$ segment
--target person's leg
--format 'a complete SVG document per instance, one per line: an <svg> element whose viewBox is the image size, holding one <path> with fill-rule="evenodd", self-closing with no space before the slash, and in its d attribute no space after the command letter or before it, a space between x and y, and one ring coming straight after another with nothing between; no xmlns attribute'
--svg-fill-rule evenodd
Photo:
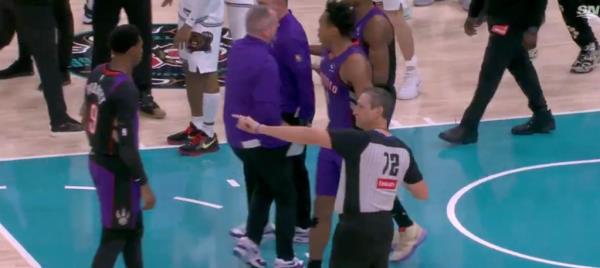
<svg viewBox="0 0 600 268"><path fill-rule="evenodd" d="M123 249L123 258L125 263L128 268L143 268L142 247L142 243L143 229L142 218L141 213L138 220L138 225L135 230L132 230L129 235L125 245Z"/></svg>
<svg viewBox="0 0 600 268"><path fill-rule="evenodd" d="M68 75L68 68L70 64L72 52L72 47L74 35L73 15L71 9L69 0L54 0L54 12L56 21L56 25L58 30L58 44L59 66L60 70L65 76Z"/></svg>
<svg viewBox="0 0 600 268"><path fill-rule="evenodd" d="M102 232L102 236L100 245L97 250L93 261L92 268L103 268L114 267L116 260L118 256L123 250L127 242L127 231L117 230L118 231L105 229Z"/></svg>
<svg viewBox="0 0 600 268"><path fill-rule="evenodd" d="M254 0L227 0L225 1L228 23L231 36L233 40L237 40L243 38L246 34L246 28L245 21L246 15L254 3Z"/></svg>
<svg viewBox="0 0 600 268"><path fill-rule="evenodd" d="M580 48L580 53L574 62L571 67L571 72L576 73L588 73L594 70L600 58L600 47L591 27L590 26L587 17L589 15L596 15L598 14L593 14L586 9L587 4L594 6L600 4L597 0L588 1L576 0L558 0L560 10L563 18L571 37Z"/></svg>
<svg viewBox="0 0 600 268"><path fill-rule="evenodd" d="M108 45L109 39L109 35L118 24L121 7L121 1L117 0L112 1L100 1L95 4L93 12L93 32L94 44L92 54L92 70L99 65L109 62L111 57L111 52Z"/></svg>
<svg viewBox="0 0 600 268"><path fill-rule="evenodd" d="M14 0L8 0L0 2L0 50L4 47L10 44L15 34L19 35L18 39L19 53L19 58L5 69L0 70L0 79L9 79L13 78L33 75L33 64L30 53L27 49L22 35L18 34L17 27L17 20L15 12Z"/></svg>

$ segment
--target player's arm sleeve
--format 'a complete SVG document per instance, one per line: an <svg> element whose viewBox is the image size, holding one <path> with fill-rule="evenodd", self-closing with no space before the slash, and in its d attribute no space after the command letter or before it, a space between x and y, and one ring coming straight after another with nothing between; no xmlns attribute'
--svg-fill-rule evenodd
<svg viewBox="0 0 600 268"><path fill-rule="evenodd" d="M414 184L419 182L423 180L423 177L415 160L411 151L409 149L409 156L410 162L404 178L404 182L407 184Z"/></svg>
<svg viewBox="0 0 600 268"><path fill-rule="evenodd" d="M256 83L254 86L252 94L253 102L255 105L255 109L251 112L251 116L258 122L265 125L274 126L278 126L282 124L281 109L280 86L279 74L277 65L274 60L267 60L263 67L256 71Z"/></svg>
<svg viewBox="0 0 600 268"><path fill-rule="evenodd" d="M291 71L298 90L299 103L300 105L299 117L303 122L308 123L312 122L315 112L315 103L314 84L312 78L311 60L308 45L301 40L290 40L284 43L283 42L284 63Z"/></svg>
<svg viewBox="0 0 600 268"><path fill-rule="evenodd" d="M217 1L197 0L189 0L187 1L192 1L192 4L191 11L186 19L185 17L185 23L191 27L192 27L196 24L203 22L208 16L209 14L209 10L210 10L214 9L209 5Z"/></svg>
<svg viewBox="0 0 600 268"><path fill-rule="evenodd" d="M472 18L476 18L480 15L482 10L483 10L485 2L485 0L472 0L469 7L468 16Z"/></svg>
<svg viewBox="0 0 600 268"><path fill-rule="evenodd" d="M358 157L362 152L369 144L369 136L367 132L361 130L349 129L343 130L328 130L331 140L332 149L344 158Z"/></svg>
<svg viewBox="0 0 600 268"><path fill-rule="evenodd" d="M138 93L132 82L124 82L117 90L114 94L116 103L117 111L116 133L118 137L118 148L119 156L126 165L132 175L133 179L143 185L147 183L147 177L141 159L138 148L138 142L139 138L138 131L138 111L137 107L138 97Z"/></svg>

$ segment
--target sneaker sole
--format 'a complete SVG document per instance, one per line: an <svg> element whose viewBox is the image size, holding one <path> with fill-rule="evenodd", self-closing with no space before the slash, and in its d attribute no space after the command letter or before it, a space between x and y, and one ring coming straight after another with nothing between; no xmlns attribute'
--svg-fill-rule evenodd
<svg viewBox="0 0 600 268"><path fill-rule="evenodd" d="M6 76L0 78L0 80L11 79L21 77L33 76L34 74L34 72L32 70L31 72L15 74Z"/></svg>
<svg viewBox="0 0 600 268"><path fill-rule="evenodd" d="M455 141L448 139L445 135L439 134L438 137L442 140L452 144L463 145L465 145L475 143L478 141L478 138L471 138L459 141Z"/></svg>
<svg viewBox="0 0 600 268"><path fill-rule="evenodd" d="M407 255L397 260L391 260L389 261L399 262L403 261L409 258L415 253L417 248L421 245L427 236L428 234L426 230L424 228L416 243L411 250Z"/></svg>
<svg viewBox="0 0 600 268"><path fill-rule="evenodd" d="M167 138L167 144L170 145L183 145L187 142L190 140L183 141L179 141L169 140Z"/></svg>
<svg viewBox="0 0 600 268"><path fill-rule="evenodd" d="M245 234L241 235L237 233L231 232L230 230L229 235L235 239L240 239L245 236ZM264 233L263 235L263 239L275 239L275 233Z"/></svg>
<svg viewBox="0 0 600 268"><path fill-rule="evenodd" d="M150 114L140 110L140 114L145 117L155 119L164 119L166 116L166 114L162 115L158 115Z"/></svg>
<svg viewBox="0 0 600 268"><path fill-rule="evenodd" d="M265 264L256 264L246 260L245 259L242 253L238 248L236 245L233 250L233 255L240 259L240 260L254 268L262 268L266 267L266 261Z"/></svg>

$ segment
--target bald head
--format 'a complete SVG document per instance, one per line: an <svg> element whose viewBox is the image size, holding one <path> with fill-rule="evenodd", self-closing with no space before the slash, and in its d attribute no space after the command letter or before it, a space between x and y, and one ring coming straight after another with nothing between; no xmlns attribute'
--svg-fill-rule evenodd
<svg viewBox="0 0 600 268"><path fill-rule="evenodd" d="M278 23L278 20L274 11L265 6L259 5L254 5L249 11L246 18L246 28L247 32L251 35L262 39L266 41L271 41L276 31Z"/></svg>

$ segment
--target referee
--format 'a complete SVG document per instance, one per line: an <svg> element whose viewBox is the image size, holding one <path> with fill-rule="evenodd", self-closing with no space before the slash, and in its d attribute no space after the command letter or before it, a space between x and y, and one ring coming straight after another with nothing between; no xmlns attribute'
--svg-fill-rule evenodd
<svg viewBox="0 0 600 268"><path fill-rule="evenodd" d="M239 115L234 115L238 120L237 127L250 133L266 135L291 142L303 144L315 144L334 150L343 157L342 171L335 207L341 217L335 231L330 264L331 268L341 268L388 267L388 256L393 234L393 224L391 211L400 183L406 183L408 190L418 199L428 199L428 188L409 149L402 141L391 135L387 128L389 115L393 110L393 99L384 89L371 89L361 94L354 111L357 125L363 130L348 129L344 130L325 130L303 127L286 127L266 126L258 123L250 117Z"/></svg>
<svg viewBox="0 0 600 268"><path fill-rule="evenodd" d="M529 57L527 50L536 47L538 31L543 22L547 4L547 0L473 0L470 6L469 15L464 25L466 35L472 36L476 34L476 28L484 22L479 18L484 8L484 4L487 5L487 21L490 34L481 69L475 94L469 106L466 110L459 125L439 134L441 139L453 144L465 144L477 142L478 136L478 126L485 110L497 89L504 73L507 68L515 79L528 100L529 107L534 114L529 121L525 123L512 128L512 134L517 135L530 135L536 133L549 133L555 129L555 122L545 100L537 73Z"/></svg>

